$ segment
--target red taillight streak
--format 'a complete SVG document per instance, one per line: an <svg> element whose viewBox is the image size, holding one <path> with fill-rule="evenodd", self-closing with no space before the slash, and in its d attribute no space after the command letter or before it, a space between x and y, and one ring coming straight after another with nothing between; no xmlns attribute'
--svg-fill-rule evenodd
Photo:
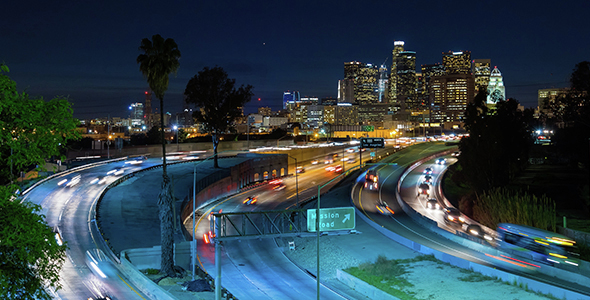
<svg viewBox="0 0 590 300"><path fill-rule="evenodd" d="M492 255L486 253L485 255L502 261L506 262L522 267L527 267L526 265L511 261L512 260L505 259Z"/></svg>
<svg viewBox="0 0 590 300"><path fill-rule="evenodd" d="M513 258L503 255L499 255L501 256L518 262L533 266L539 268L540 268L540 266L533 264L523 261Z"/></svg>

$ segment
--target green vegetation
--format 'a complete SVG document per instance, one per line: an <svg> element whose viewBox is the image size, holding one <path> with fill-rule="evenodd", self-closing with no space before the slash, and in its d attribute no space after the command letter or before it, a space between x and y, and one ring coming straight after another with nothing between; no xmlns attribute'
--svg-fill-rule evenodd
<svg viewBox="0 0 590 300"><path fill-rule="evenodd" d="M496 228L498 224L504 222L531 226L556 232L556 218L555 203L550 199L545 196L537 197L528 193L520 191L513 191L506 188L496 188L477 196L473 210L474 217L482 224L491 228Z"/></svg>
<svg viewBox="0 0 590 300"><path fill-rule="evenodd" d="M56 289L61 288L59 281L59 272L65 260L66 245L59 245L52 230L47 224L41 212L41 206L25 201L17 197L19 187L10 183L16 178L15 174L34 168L41 169L47 159L61 156L61 152L68 141L78 139L79 135L75 132L77 121L73 116L71 105L65 98L55 98L47 102L41 98L34 99L25 93L18 93L15 82L5 75L9 70L6 65L0 64L0 299L52 299L45 289L49 287Z"/></svg>
<svg viewBox="0 0 590 300"><path fill-rule="evenodd" d="M540 296L546 297L553 300L560 300L550 294L545 294L529 290L526 284L519 283L515 280L511 283L503 281L496 277L487 276L471 270L463 269L459 268L438 260L432 255L423 255L408 259L394 259L390 260L380 254L374 263L366 262L361 264L357 267L353 267L343 270L349 274L368 283L373 286L398 298L404 300L419 300L414 293L407 290L414 285L405 279L404 280L403 275L408 273L408 268L412 268L411 264L423 261L431 261L436 263L438 268L447 267L466 275L458 278L461 282L478 282L491 281L502 284L509 285L522 289Z"/></svg>
<svg viewBox="0 0 590 300"><path fill-rule="evenodd" d="M143 269L143 273L149 275L156 275L160 274L160 270L159 269L149 268L144 270Z"/></svg>
<svg viewBox="0 0 590 300"><path fill-rule="evenodd" d="M457 278L461 281L468 282L476 282L491 281L502 282L502 281L495 277L487 276L470 270L462 269L461 268L460 272L466 274L466 276Z"/></svg>

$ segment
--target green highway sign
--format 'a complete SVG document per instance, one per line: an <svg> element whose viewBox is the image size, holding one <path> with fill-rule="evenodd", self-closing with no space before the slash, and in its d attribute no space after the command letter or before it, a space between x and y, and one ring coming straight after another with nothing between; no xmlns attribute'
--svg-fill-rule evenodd
<svg viewBox="0 0 590 300"><path fill-rule="evenodd" d="M350 230L355 228L355 207L340 207L338 208L324 208L320 209L320 231L346 230ZM309 232L316 232L316 213L317 209L307 209L307 228Z"/></svg>
<svg viewBox="0 0 590 300"><path fill-rule="evenodd" d="M384 148L385 146L384 138L361 138L360 141L360 148Z"/></svg>

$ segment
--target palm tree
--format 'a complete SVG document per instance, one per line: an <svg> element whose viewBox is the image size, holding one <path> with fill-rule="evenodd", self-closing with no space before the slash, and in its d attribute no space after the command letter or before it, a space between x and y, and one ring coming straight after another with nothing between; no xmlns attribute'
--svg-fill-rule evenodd
<svg viewBox="0 0 590 300"><path fill-rule="evenodd" d="M138 56L136 61L140 65L139 69L147 80L149 86L156 96L160 101L160 125L162 137L163 165L163 176L162 189L160 193L158 202L161 234L161 272L171 277L177 276L173 266L173 206L170 180L167 174L166 163L166 150L164 134L164 115L163 100L164 94L168 87L170 73L176 73L179 67L179 59L181 54L175 41L171 38L165 39L158 34L152 36L152 42L147 38L142 39L139 49L143 53Z"/></svg>

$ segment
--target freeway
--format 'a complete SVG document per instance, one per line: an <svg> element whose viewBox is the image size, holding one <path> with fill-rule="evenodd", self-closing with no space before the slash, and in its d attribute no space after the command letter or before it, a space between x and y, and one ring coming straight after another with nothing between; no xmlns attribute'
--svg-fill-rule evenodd
<svg viewBox="0 0 590 300"><path fill-rule="evenodd" d="M428 199L435 197L442 206L447 206L441 200L440 190L437 185L439 177L443 172L446 165L436 164L433 158L416 167L403 178L402 173L406 167L413 163L413 159L408 160L402 156L395 160L399 166L392 166L384 165L380 167L381 189L377 191L364 190L361 182L354 187L351 193L353 202L362 213L374 222L399 235L429 248L479 264L496 268L524 277L529 278L579 293L585 295L590 295L590 287L566 281L562 279L546 275L544 270L549 267L541 264L538 270L507 263L490 257L479 248L479 250L472 249L448 239L417 223L415 219L406 214L395 197L398 181L402 178L400 193L401 199L415 210L424 216L436 222L437 226L450 232L455 233L464 231L466 227L457 224L444 222L444 216L442 210L431 210L425 204ZM431 168L434 185L429 186L428 196L419 191L420 184L424 182L427 168ZM380 213L377 208L383 202L394 211L393 215ZM453 158L448 157L448 162L453 162Z"/></svg>
<svg viewBox="0 0 590 300"><path fill-rule="evenodd" d="M52 293L55 299L77 299L98 298L107 296L117 299L146 299L148 298L133 287L119 274L115 264L105 263L100 271L91 269L86 254L86 250L101 249L104 253L108 252L96 229L94 218L94 208L98 197L107 184L126 173L133 172L146 167L161 163L154 158L139 165L127 164L123 161L86 168L70 174L51 179L32 190L25 196L25 200L41 205L48 225L58 230L63 240L67 242L67 258L60 274L60 282L64 288ZM73 183L70 187L66 184L58 185L64 178ZM103 278L101 271L108 277ZM100 183L94 179L103 180ZM115 170L119 172L114 172L108 173Z"/></svg>
<svg viewBox="0 0 590 300"><path fill-rule="evenodd" d="M316 297L317 285L315 278L299 268L286 258L273 239L264 238L259 240L236 240L223 242L223 255L221 260L222 270L222 284L239 299L310 299ZM326 170L327 167L342 166L342 161L331 161L333 162L303 165L305 171L299 174L299 179L293 176L281 179L285 189L273 189L278 185L268 184L236 195L214 206L198 221L196 237L201 237L208 234L210 230L208 215L209 211L235 212L271 210L292 208L296 207L297 189L301 200L317 195L317 185L323 184L338 176L339 172ZM200 266L210 274L215 274L214 245L205 243L199 238L198 249L198 255ZM345 299L345 295L326 287L322 285L320 293L322 299ZM249 197L256 197L257 202L251 205L245 204L244 200ZM185 225L190 232L192 224L192 220L186 220ZM345 162L345 169L354 166ZM293 166L290 174L296 174ZM349 153L348 158L353 155Z"/></svg>

